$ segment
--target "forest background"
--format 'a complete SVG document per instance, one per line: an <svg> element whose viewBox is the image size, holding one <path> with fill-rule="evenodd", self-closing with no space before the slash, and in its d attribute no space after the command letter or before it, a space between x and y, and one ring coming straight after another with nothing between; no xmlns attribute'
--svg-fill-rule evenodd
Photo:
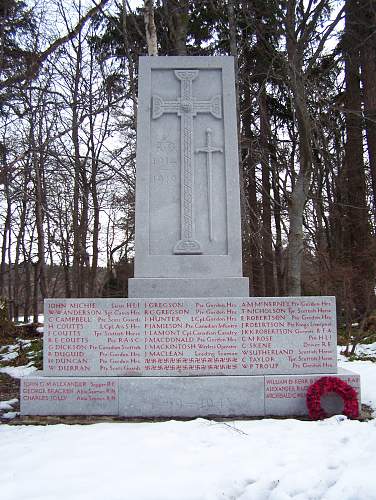
<svg viewBox="0 0 376 500"><path fill-rule="evenodd" d="M139 55L234 55L237 94L244 274L250 278L251 296L313 295L336 295L338 318L350 339L354 323L358 323L358 342L372 324L375 306L376 146L376 0L206 0L146 0L144 4L122 0L36 0L30 1L0 0L0 296L6 300L9 318L37 321L44 297L90 297L127 296L127 280L133 273L135 161L138 59Z"/></svg>

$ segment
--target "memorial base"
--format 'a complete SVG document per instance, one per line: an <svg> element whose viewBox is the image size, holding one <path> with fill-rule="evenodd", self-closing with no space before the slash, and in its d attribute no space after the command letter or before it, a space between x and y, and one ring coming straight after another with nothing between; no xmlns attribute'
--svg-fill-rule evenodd
<svg viewBox="0 0 376 500"><path fill-rule="evenodd" d="M226 278L196 278L192 279L188 278L133 278L128 280L128 296L131 298L181 298L206 297L249 297L249 282L248 278L240 277L228 277Z"/></svg>
<svg viewBox="0 0 376 500"><path fill-rule="evenodd" d="M276 375L270 376L215 376L193 377L47 377L37 373L33 376L21 379L21 415L98 415L119 416L131 418L139 417L143 418L162 417L168 418L282 416L303 416L308 414L305 398L308 387L322 376L335 376L345 381L356 390L360 402L360 376L347 370L339 369L337 374ZM328 414L341 414L343 407L343 403L336 394L330 394L322 398L322 406Z"/></svg>

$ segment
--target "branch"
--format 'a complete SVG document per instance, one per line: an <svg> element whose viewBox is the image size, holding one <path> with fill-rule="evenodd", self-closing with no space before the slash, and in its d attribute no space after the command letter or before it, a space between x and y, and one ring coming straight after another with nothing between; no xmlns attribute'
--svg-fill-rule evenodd
<svg viewBox="0 0 376 500"><path fill-rule="evenodd" d="M331 24L326 30L322 36L321 36L319 44L315 52L311 58L310 62L307 69L306 74L308 74L311 69L316 62L319 56L322 51L325 44L330 35L333 31L342 18L344 13L345 7L344 5L337 15L335 19Z"/></svg>
<svg viewBox="0 0 376 500"><path fill-rule="evenodd" d="M86 113L82 115L78 121L78 126L82 124L89 116L93 115L95 116L99 114L103 113L111 108L115 104L121 101L124 97L119 97L119 98L99 108L92 113ZM10 171L17 163L27 157L34 148L30 147L15 157L12 161L8 163L7 167ZM61 131L55 135L49 138L44 141L43 146L45 146L48 142L51 143L61 138L65 135L72 131L72 126L69 126Z"/></svg>
<svg viewBox="0 0 376 500"><path fill-rule="evenodd" d="M0 82L0 89L4 88L11 85L32 80L36 77L44 61L54 52L60 47L77 36L77 35L82 29L88 20L92 18L103 6L109 2L109 0L100 0L99 3L89 10L79 21L75 27L64 36L57 39L46 49L42 52L34 54L35 58L27 69L12 76Z"/></svg>
<svg viewBox="0 0 376 500"><path fill-rule="evenodd" d="M123 5L124 12L126 12L126 8L125 7L127 7L131 18L135 28L141 39L146 41L146 39L145 35L141 30L137 22L137 21L128 1L129 0L124 0L124 6Z"/></svg>

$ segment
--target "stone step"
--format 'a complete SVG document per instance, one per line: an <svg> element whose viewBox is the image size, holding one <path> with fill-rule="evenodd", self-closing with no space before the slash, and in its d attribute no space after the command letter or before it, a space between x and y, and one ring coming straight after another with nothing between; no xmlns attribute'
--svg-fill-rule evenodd
<svg viewBox="0 0 376 500"><path fill-rule="evenodd" d="M188 418L201 417L240 417L289 415L294 416L308 415L305 399L308 387L322 376L335 376L346 382L356 390L360 404L360 376L348 370L339 369L337 374L318 374L257 376L167 377L49 377L38 374L21 379L21 415L109 415L129 417L184 417ZM330 414L342 413L343 404L335 393L322 398L323 408Z"/></svg>

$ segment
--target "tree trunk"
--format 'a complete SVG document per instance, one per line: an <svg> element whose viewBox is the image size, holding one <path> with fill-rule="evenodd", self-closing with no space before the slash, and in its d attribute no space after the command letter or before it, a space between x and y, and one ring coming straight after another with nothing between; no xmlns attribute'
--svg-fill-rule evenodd
<svg viewBox="0 0 376 500"><path fill-rule="evenodd" d="M39 286L38 288L39 276L39 262L33 264L34 271L33 276L33 323L37 323L38 322L39 312L39 296L38 292Z"/></svg>
<svg viewBox="0 0 376 500"><path fill-rule="evenodd" d="M28 323L30 318L30 300L32 295L31 278L31 266L30 262L26 257L26 252L23 253L24 259L25 278L24 283L24 292L23 315L23 319L24 323Z"/></svg>
<svg viewBox="0 0 376 500"><path fill-rule="evenodd" d="M21 283L20 268L19 264L22 246L25 239L25 233L27 209L27 196L28 198L27 188L30 178L30 174L29 161L24 169L24 173L22 189L22 201L19 225L17 237L16 241L16 245L14 263L14 278L13 295L15 300L14 307L14 311L16 319L19 315L19 309L21 297L20 296L20 285ZM25 274L25 259L23 269Z"/></svg>
<svg viewBox="0 0 376 500"><path fill-rule="evenodd" d="M5 146L0 142L0 149L1 157L3 168L3 176L4 188L6 203L6 214L3 228L2 243L1 255L0 274L0 298L5 295L5 287L6 281L5 277L9 273L6 262L7 258L7 252L8 234L11 228L11 203L9 185L10 180L10 176L8 170Z"/></svg>
<svg viewBox="0 0 376 500"><path fill-rule="evenodd" d="M363 84L364 106L364 113L369 163L371 175L373 204L373 212L374 224L376 227L376 87L375 83L376 67L376 2L373 0L364 0L361 2L362 10L362 16L358 22L362 22L360 26L363 33L362 39L360 40L361 62L361 75Z"/></svg>
<svg viewBox="0 0 376 500"><path fill-rule="evenodd" d="M130 42L127 25L127 0L123 0L122 30L123 44L127 62L128 68L128 75L129 87L132 101L133 117L133 124L135 125L137 121L137 80L135 76L135 70L136 62L133 55L134 53L130 48ZM157 46L157 39L156 41L156 48ZM153 55L159 55L157 53ZM154 23L154 17L153 20Z"/></svg>
<svg viewBox="0 0 376 500"><path fill-rule="evenodd" d="M48 296L45 269L45 243L44 220L44 213L43 200L44 196L43 189L43 155L42 150L38 152L34 151L34 162L35 182L34 180L35 188L35 215L37 234L38 257L39 263L38 276L41 294L43 299Z"/></svg>
<svg viewBox="0 0 376 500"><path fill-rule="evenodd" d="M300 166L289 202L289 220L290 226L288 238L287 287L287 294L293 296L301 296L301 276L303 253L303 212L307 198L312 166L311 122L308 110L303 71L303 62L302 47L298 45L296 37L296 20L295 15L296 4L295 0L287 0L286 28L288 61L289 85L291 90L296 117L296 123L299 136L299 160Z"/></svg>
<svg viewBox="0 0 376 500"><path fill-rule="evenodd" d="M287 271L287 295L292 296L301 296L301 274L303 255L303 212L306 200L306 195L304 190L303 179L300 175L294 187L294 190L289 201L289 221L288 248Z"/></svg>
<svg viewBox="0 0 376 500"><path fill-rule="evenodd" d="M262 253L264 284L264 292L266 296L275 296L274 266L273 241L271 219L271 199L270 195L271 190L270 177L270 153L269 144L270 138L269 115L267 105L267 99L264 81L259 93L260 125L261 164L262 170Z"/></svg>
<svg viewBox="0 0 376 500"><path fill-rule="evenodd" d="M81 41L79 38L76 54L74 81L72 100L72 139L74 151L73 163L74 167L73 217L73 266L72 271L73 293L74 297L84 297L86 285L85 280L85 270L87 227L87 219L88 201L87 184L85 166L86 161L81 156L79 130L79 98L82 62L82 52Z"/></svg>
<svg viewBox="0 0 376 500"><path fill-rule="evenodd" d="M240 199L241 223L243 242L243 273L247 247L246 249L245 241L249 241L250 228L247 216L247 205L243 163L242 159L241 138L240 106L239 91L239 60L237 45L237 35L236 37L237 26L234 5L234 0L228 0L227 7L229 22L230 38L229 36L230 48L230 54L234 59L235 88L236 94L236 105L237 125L238 147L239 169Z"/></svg>
<svg viewBox="0 0 376 500"><path fill-rule="evenodd" d="M156 28L154 20L154 9L153 0L144 0L144 19L146 36L148 51L148 56L157 56L158 54L157 39L157 35Z"/></svg>
<svg viewBox="0 0 376 500"><path fill-rule="evenodd" d="M182 56L187 55L187 45L186 47L188 24L189 8L189 4L188 0L164 0L163 3L165 7L166 16L168 23L169 33L174 55Z"/></svg>
<svg viewBox="0 0 376 500"><path fill-rule="evenodd" d="M281 212L281 202L279 182L279 177L278 166L274 143L271 148L272 183L273 196L274 200L273 206L274 222L276 236L275 237L275 263L276 271L277 293L279 296L283 296L285 288L283 274L283 252L282 235Z"/></svg>
<svg viewBox="0 0 376 500"><path fill-rule="evenodd" d="M374 295L373 288L373 273L372 256L370 250L370 239L367 202L366 197L366 184L363 157L362 112L360 81L360 48L362 40L359 23L360 14L357 0L346 0L346 18L344 43L345 55L345 117L347 138L345 148L345 177L347 181L347 221L349 234L348 247L345 252L352 266L351 290L354 303L358 316L363 316L369 308L371 299Z"/></svg>
<svg viewBox="0 0 376 500"><path fill-rule="evenodd" d="M260 213L257 198L256 171L256 162L254 157L252 141L253 136L251 126L251 96L250 83L246 81L244 88L244 100L243 125L243 134L249 144L247 154L245 160L248 183L249 226L250 233L249 235L250 241L251 275L250 279L251 295L260 296L264 296L263 274L260 250L261 250L261 234Z"/></svg>

